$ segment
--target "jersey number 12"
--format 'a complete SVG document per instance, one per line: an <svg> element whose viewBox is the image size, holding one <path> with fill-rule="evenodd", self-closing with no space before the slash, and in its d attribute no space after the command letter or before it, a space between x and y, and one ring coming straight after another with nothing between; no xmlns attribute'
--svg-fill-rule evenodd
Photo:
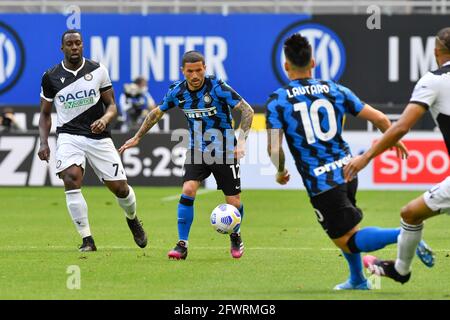
<svg viewBox="0 0 450 320"><path fill-rule="evenodd" d="M308 107L306 102L296 103L293 105L294 111L299 111L301 115L302 122L308 144L312 144L316 142L316 138L323 141L329 141L336 135L337 131L337 125L334 108L332 104L328 100L322 99L318 99L312 103L308 113ZM328 119L329 127L328 131L324 132L321 127L320 123L319 114L319 108L324 108L327 114Z"/></svg>

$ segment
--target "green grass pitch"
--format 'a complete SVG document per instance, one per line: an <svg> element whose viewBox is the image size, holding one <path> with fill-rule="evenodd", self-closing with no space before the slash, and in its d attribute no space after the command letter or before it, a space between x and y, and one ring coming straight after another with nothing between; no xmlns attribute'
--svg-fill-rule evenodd
<svg viewBox="0 0 450 320"><path fill-rule="evenodd" d="M218 204L223 202L223 195L218 190L197 195L195 203L195 216L190 237L189 255L187 261L168 261L167 253L177 241L176 210L180 188L157 188L135 187L138 201L138 214L149 236L149 246L140 250L135 244L126 224L124 215L112 195L105 187L84 187L83 192L88 204L91 229L98 248L97 252L83 254L77 251L80 239L67 212L63 188L0 188L2 221L0 227L0 299L218 299L281 299L450 299L450 223L448 216L439 216L426 222L424 237L436 252L436 265L431 269L425 268L417 258L414 262L412 280L403 286L388 279L381 279L381 289L368 292L333 292L333 286L345 280L348 274L345 260L324 233L317 221L304 191L245 190L242 194L245 210L242 232L246 250L243 257L238 260L232 259L229 252L229 240L227 236L216 233L209 224L210 211ZM366 214L361 226L399 227L399 209L421 192L359 191L358 204ZM74 265L80 268L81 289L67 289L68 267ZM393 245L382 250L378 255L385 258L395 258L397 246Z"/></svg>

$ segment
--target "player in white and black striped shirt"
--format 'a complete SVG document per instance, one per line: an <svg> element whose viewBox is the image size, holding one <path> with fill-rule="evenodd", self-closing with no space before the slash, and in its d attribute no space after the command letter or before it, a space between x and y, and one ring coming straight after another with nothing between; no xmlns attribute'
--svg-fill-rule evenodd
<svg viewBox="0 0 450 320"><path fill-rule="evenodd" d="M48 162L50 155L48 140L51 124L51 110L54 105L57 112L57 149L55 154L56 162L56 172L64 183L68 210L77 229L83 240L80 251L97 251L89 226L87 204L81 192L83 177L87 159L101 181L116 195L119 205L124 209L127 222L138 246L145 247L147 243L147 237L136 215L136 199L132 188L128 185L124 169L119 154L115 148L108 130L108 125L117 115L117 109L114 97L114 93L107 70L102 64L83 58L83 43L81 33L76 30L67 30L62 37L62 50L64 54L64 60L43 74L41 89L41 113L39 123L40 138L41 144L38 154L39 158Z"/></svg>
<svg viewBox="0 0 450 320"><path fill-rule="evenodd" d="M441 131L450 155L450 26L437 32L435 47L435 56L439 69L425 74L418 82L415 87L410 101L400 119L385 133L381 139L362 155L351 160L345 169L346 179L351 179L375 157L392 146L409 131L420 118L429 110L433 118ZM415 251L422 236L423 221L434 216L444 213L450 214L450 176L446 179L406 205L401 212L401 231L398 241L398 252L396 261L384 261L371 256L365 256L365 262L373 273L389 277L403 284L409 280L411 273L411 266ZM428 265L432 266L434 259L430 252ZM419 246L418 250L428 250Z"/></svg>

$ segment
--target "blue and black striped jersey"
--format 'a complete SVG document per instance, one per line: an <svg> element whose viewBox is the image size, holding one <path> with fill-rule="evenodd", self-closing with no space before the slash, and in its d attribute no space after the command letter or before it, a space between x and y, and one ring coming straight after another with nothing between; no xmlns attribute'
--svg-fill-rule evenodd
<svg viewBox="0 0 450 320"><path fill-rule="evenodd" d="M204 152L209 152L213 149L217 152L223 152L223 150L233 151L236 142L232 125L231 109L235 107L241 100L241 96L226 83L223 80L217 79L213 76L206 76L204 83L201 89L194 91L189 90L186 80L175 82L170 86L169 90L159 108L164 112L174 107L179 107L184 112L189 124L190 134L190 148Z"/></svg>
<svg viewBox="0 0 450 320"><path fill-rule="evenodd" d="M268 129L283 129L290 150L308 193L311 197L326 191L338 185L345 183L342 168L351 159L351 152L349 147L342 137L342 130L345 113L349 113L355 116L361 111L365 104L349 89L333 82L316 79L299 79L293 81L271 94L266 104L266 124Z"/></svg>

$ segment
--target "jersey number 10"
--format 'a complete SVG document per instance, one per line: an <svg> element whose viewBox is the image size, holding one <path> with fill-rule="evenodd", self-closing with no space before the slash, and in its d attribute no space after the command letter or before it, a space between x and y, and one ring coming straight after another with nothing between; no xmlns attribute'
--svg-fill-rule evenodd
<svg viewBox="0 0 450 320"><path fill-rule="evenodd" d="M316 138L323 141L329 141L336 135L337 131L337 125L334 108L332 104L328 100L322 99L318 99L312 103L308 113L308 107L306 102L297 103L293 105L294 111L299 111L301 115L302 122L308 144L312 144L316 142ZM329 127L328 131L323 132L320 124L319 113L319 108L324 108L327 114L328 119Z"/></svg>

